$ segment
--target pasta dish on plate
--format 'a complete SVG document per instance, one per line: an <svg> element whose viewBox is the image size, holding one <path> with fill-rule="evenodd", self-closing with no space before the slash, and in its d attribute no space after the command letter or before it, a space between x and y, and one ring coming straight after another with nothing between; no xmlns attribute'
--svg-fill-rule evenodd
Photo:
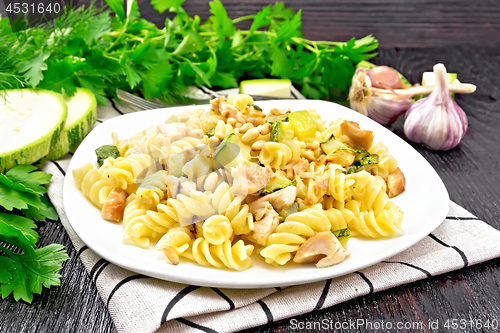
<svg viewBox="0 0 500 333"><path fill-rule="evenodd" d="M374 140L373 132L361 129L357 123L342 119L325 122L314 109L302 110L278 109L262 110L249 95L237 94L210 100L211 108L192 109L170 117L164 123L149 127L128 138L119 138L112 132L113 145L104 145L96 150L98 167L90 161L72 172L78 189L100 210L104 220L123 224L123 242L146 249L152 245L165 253L165 262L176 265L182 260L191 260L202 266L242 271L252 267L252 255L261 255L269 265L279 266L291 261L301 264L312 263L321 268L341 263L350 253L348 242L349 237L381 238L402 235L403 211L390 200L404 191L406 179L384 142Z"/></svg>

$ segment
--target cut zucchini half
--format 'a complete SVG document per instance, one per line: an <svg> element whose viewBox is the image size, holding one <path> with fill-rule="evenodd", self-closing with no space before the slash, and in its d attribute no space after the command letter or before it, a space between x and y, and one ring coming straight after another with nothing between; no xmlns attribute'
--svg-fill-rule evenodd
<svg viewBox="0 0 500 333"><path fill-rule="evenodd" d="M65 124L59 138L52 146L49 153L46 158L50 160L55 160L60 158L65 155L79 144L91 130L95 123L97 116L97 104L95 96L90 90L82 88L77 88L77 92L71 97L64 97L68 108L68 115L66 119Z"/></svg>
<svg viewBox="0 0 500 333"><path fill-rule="evenodd" d="M31 164L46 156L50 151L51 147L57 142L67 117L67 106L62 95L52 91L44 90L22 89L18 90L5 90L0 97L0 173L20 164Z"/></svg>
<svg viewBox="0 0 500 333"><path fill-rule="evenodd" d="M291 98L291 81L287 79L257 79L255 80L245 80L240 83L240 88L239 93L242 94L270 97L281 98Z"/></svg>

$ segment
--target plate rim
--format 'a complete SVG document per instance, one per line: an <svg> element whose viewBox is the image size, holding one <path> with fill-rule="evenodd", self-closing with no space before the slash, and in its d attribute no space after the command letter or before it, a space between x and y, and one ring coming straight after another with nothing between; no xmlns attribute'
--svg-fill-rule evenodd
<svg viewBox="0 0 500 333"><path fill-rule="evenodd" d="M67 203L70 199L67 194L69 186L74 186L72 170L77 167L74 156L78 156L80 148L87 138L92 138L92 132L97 129L112 126L114 122L123 122L124 117L133 118L140 114L144 116L148 113L166 112L165 119L172 114L196 108L209 108L209 104L201 105L181 106L134 112L108 119L95 128L91 132L82 142L76 151L68 166L63 186L63 206L70 225L81 240L94 252L101 257L120 267L155 278L179 283L210 287L218 287L234 289L247 289L281 287L310 283L343 276L365 268L373 266L388 258L403 252L419 242L441 225L449 212L449 195L445 185L434 168L420 153L407 142L383 126L366 117L367 121L371 122L370 126L378 127L378 131L384 130L392 138L399 141L414 153L418 154L439 181L435 187L442 191L444 205L439 212L434 213L436 222L430 224L415 236L409 238L407 243L384 251L371 257L371 261L357 265L351 269L337 270L331 268L339 267L338 265L327 268L319 269L314 268L310 273L302 274L296 279L288 277L282 281L273 281L277 278L261 282L248 283L233 279L232 273L229 279L224 279L206 282L200 277L184 274L172 273L166 270L159 274L149 269L145 269L129 263L125 260L117 260L116 255L109 255L105 249L95 245L92 239L88 239L84 233L79 232L81 226L75 223L72 207ZM333 102L318 100L303 100L289 99L287 100L277 100L259 101L258 104L287 103L295 103L299 101L313 103L309 108L319 108L317 104L338 108L347 115L341 117L351 121L350 116L361 114ZM391 144L385 138L384 141L390 149ZM199 267L205 269L215 269L211 267ZM221 272L228 272L228 270L217 270ZM237 273L245 274L246 270ZM82 194L82 199L88 200Z"/></svg>

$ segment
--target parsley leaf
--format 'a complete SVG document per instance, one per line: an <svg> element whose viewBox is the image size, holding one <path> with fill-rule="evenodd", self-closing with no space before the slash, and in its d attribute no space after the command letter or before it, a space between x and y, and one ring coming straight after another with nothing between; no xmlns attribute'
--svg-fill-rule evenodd
<svg viewBox="0 0 500 333"><path fill-rule="evenodd" d="M222 38L232 36L234 33L236 28L234 26L232 22L229 18L226 10L223 5L219 0L215 0L210 2L210 12L213 16L213 20L216 31L218 36Z"/></svg>
<svg viewBox="0 0 500 333"><path fill-rule="evenodd" d="M10 277L9 283L3 283L0 287L2 298L6 298L9 294L13 293L14 298L17 302L20 298L29 303L33 300L33 293L37 294L41 293L43 287L47 288L60 285L60 279L61 275L56 273L62 269L61 263L69 259L68 255L66 254L62 245L56 244L52 244L36 250L32 253L17 254L7 250L7 255L11 260L9 273ZM3 279L7 279L9 275L4 275Z"/></svg>
<svg viewBox="0 0 500 333"><path fill-rule="evenodd" d="M151 0L151 4L154 8L157 11L161 13L165 12L167 10L174 12L179 10L180 6L184 3L185 0Z"/></svg>
<svg viewBox="0 0 500 333"><path fill-rule="evenodd" d="M9 170L5 175L0 174L0 181L16 190L22 191L35 194L41 195L46 193L46 188L42 185L48 184L52 176L51 174L47 174L43 172L39 171L32 172L38 169L34 166L30 165L19 165Z"/></svg>
<svg viewBox="0 0 500 333"><path fill-rule="evenodd" d="M269 5L265 7L255 15L254 19L250 28L250 32L252 33L262 27L265 26L269 25L271 18L269 17L271 13L271 5Z"/></svg>
<svg viewBox="0 0 500 333"><path fill-rule="evenodd" d="M47 70L47 64L44 62L50 57L50 52L46 51L37 51L31 59L22 61L18 66L19 72L24 74L24 75L31 86L36 87L41 80L43 79L43 75L42 71Z"/></svg>
<svg viewBox="0 0 500 333"><path fill-rule="evenodd" d="M114 13L119 17L122 22L125 20L125 11L124 7L123 0L105 0L107 4Z"/></svg>
<svg viewBox="0 0 500 333"><path fill-rule="evenodd" d="M38 235L34 229L36 228L36 224L31 220L14 214L0 213L0 241L17 246L26 253L31 252L38 239Z"/></svg>

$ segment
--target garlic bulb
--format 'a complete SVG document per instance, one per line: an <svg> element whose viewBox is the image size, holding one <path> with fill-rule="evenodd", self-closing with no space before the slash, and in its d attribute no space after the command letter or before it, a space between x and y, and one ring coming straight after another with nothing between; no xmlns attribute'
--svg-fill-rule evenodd
<svg viewBox="0 0 500 333"><path fill-rule="evenodd" d="M468 124L466 114L450 96L449 84L446 75L446 67L442 64L436 64L433 68L436 82L432 93L427 97L419 100L412 105L407 112L404 125L404 132L408 139L414 142L423 144L433 150L448 150L457 146L467 130Z"/></svg>
<svg viewBox="0 0 500 333"><path fill-rule="evenodd" d="M383 125L387 125L392 123L411 106L412 102L411 96L401 95L389 90L372 89L372 83L370 77L367 73L366 69L362 68L358 68L353 76L351 88L349 94L350 108L363 114ZM393 87L400 87L397 84Z"/></svg>

